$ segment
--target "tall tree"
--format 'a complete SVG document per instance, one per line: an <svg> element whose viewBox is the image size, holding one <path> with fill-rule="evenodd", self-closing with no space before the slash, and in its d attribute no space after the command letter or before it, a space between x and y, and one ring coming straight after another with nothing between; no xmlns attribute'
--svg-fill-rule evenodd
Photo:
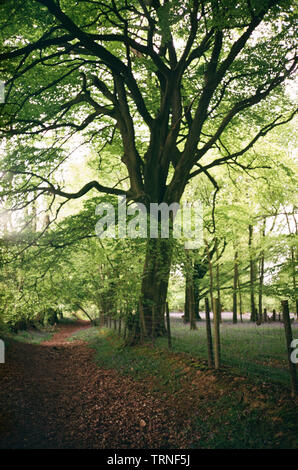
<svg viewBox="0 0 298 470"><path fill-rule="evenodd" d="M281 109L282 100L270 101L270 96L283 96L282 84L293 75L296 66L294 22L294 8L291 0L237 0L147 1L143 0L98 2L67 0L7 0L1 3L1 40L0 58L6 82L6 103L2 105L1 136L5 138L9 155L3 168L14 175L13 194L18 197L22 194L48 194L68 200L81 198L92 190L126 197L130 200L144 203L148 209L151 203L178 203L189 180L205 173L213 182L212 169L225 163L238 161L262 137L275 127L290 120L294 112L287 104ZM119 156L119 164L123 164L129 184L118 183L108 186L97 181L89 181L77 192L68 192L53 181L53 172L66 158L58 150L75 134L82 135L82 139L97 148L109 142ZM152 330L152 303L155 307L157 331L163 331L163 315L167 292L172 250L169 240L148 238L141 293L147 332ZM250 119L245 134L231 140L238 126L245 119ZM32 139L36 142L34 152L26 149ZM53 162L48 168L47 161Z"/></svg>

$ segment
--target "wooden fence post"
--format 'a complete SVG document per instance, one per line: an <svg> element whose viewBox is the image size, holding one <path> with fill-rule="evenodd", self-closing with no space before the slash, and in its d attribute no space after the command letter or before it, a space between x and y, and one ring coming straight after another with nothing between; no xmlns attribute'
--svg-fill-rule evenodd
<svg viewBox="0 0 298 470"><path fill-rule="evenodd" d="M283 299L282 303L283 319L284 324L286 341L288 358L290 375L291 381L291 394L294 398L297 394L297 388L296 369L296 365L291 359L292 348L292 344L293 338L290 318L288 301Z"/></svg>
<svg viewBox="0 0 298 470"><path fill-rule="evenodd" d="M213 354L212 335L211 329L210 314L209 301L207 297L205 299L205 308L206 328L207 340L208 360L208 365L211 369L213 366Z"/></svg>
<svg viewBox="0 0 298 470"><path fill-rule="evenodd" d="M214 319L214 343L215 369L219 369L220 367L220 307L218 299L214 299L213 311Z"/></svg>

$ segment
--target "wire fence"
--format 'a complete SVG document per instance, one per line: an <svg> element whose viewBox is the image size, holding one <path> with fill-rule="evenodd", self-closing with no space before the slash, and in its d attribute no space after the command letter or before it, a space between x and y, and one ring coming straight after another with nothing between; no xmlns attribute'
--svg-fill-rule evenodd
<svg viewBox="0 0 298 470"><path fill-rule="evenodd" d="M259 382L278 383L288 387L290 382L289 375L289 347L286 336L282 312L277 312L274 317L273 312L268 312L267 317L261 324L250 321L250 313L242 314L242 322L239 318L237 323L233 323L233 312L221 312L221 319L218 329L220 333L219 339L220 361L220 368L228 368L238 375L252 378ZM183 312L169 312L165 304L164 313L164 329L165 335L160 336L153 323L152 342L161 348L169 348L176 352L186 353L199 362L210 363L206 316L206 312L200 311L200 320L195 321L195 329L190 329L190 322L185 322ZM124 318L116 318L106 317L105 326L114 329L125 338L129 335L129 329ZM213 356L213 365L214 358L216 322L213 313L210 311L210 325ZM298 339L298 323L293 314L289 316L291 327L292 340Z"/></svg>
<svg viewBox="0 0 298 470"><path fill-rule="evenodd" d="M243 315L243 322L232 323L232 314L223 311L220 326L220 347L221 365L231 367L238 375L251 376L265 382L277 382L289 385L289 377L287 347L283 322L279 321L258 325L249 320L250 314ZM199 359L208 360L208 350L206 330L205 312L199 312L202 320L196 322L196 330L190 330L189 324L183 322L182 315L177 313L171 313L171 326L173 349L190 354ZM292 323L293 338L298 338L298 321ZM214 340L214 329L213 316L211 312L211 325L212 335Z"/></svg>

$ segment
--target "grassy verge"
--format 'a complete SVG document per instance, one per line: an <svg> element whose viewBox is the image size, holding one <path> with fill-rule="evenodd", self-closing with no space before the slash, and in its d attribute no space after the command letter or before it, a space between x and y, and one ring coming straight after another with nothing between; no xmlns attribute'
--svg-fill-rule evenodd
<svg viewBox="0 0 298 470"><path fill-rule="evenodd" d="M2 338L9 344L9 340L13 340L26 343L33 344L39 344L50 339L56 331L53 327L49 326L42 329L37 329L24 331L20 331L17 333L3 333Z"/></svg>
<svg viewBox="0 0 298 470"><path fill-rule="evenodd" d="M231 449L272 448L296 448L298 444L297 439L297 403L292 401L287 390L276 385L261 383L235 376L230 368L225 368L219 373L209 370L204 359L191 356L189 349L185 355L185 348L192 343L182 341L183 347L178 348L176 343L176 351L170 352L164 348L163 340L158 340L155 349L149 345L125 348L122 341L114 331L105 328L93 327L74 334L69 340L80 339L86 341L96 352L96 361L98 365L107 369L113 369L124 375L129 375L143 383L144 387L164 398L168 406L173 406L182 420L181 426L185 428L188 436L189 448Z"/></svg>
<svg viewBox="0 0 298 470"><path fill-rule="evenodd" d="M222 323L221 328L221 349L222 365L232 373L253 379L257 383L278 383L289 389L290 381L283 325L265 325L257 326L249 323L236 325ZM84 331L80 332L75 336L90 342L97 351L98 360L102 366L114 368L128 374L131 369L138 376L145 376L147 372L159 370L166 376L171 373L179 377L180 368L167 370L171 355L168 354L167 338L157 338L154 348L140 346L132 348L124 348L122 339L112 330L94 327ZM205 327L205 323L198 323L198 329L190 332L189 325L185 325L180 321L172 321L172 352L184 356L184 362L196 363L198 368L206 368L207 356L207 351ZM296 325L293 329L293 337L298 339L298 329Z"/></svg>
<svg viewBox="0 0 298 470"><path fill-rule="evenodd" d="M185 364L166 352L162 352L158 349L147 346L124 347L123 340L114 332L105 328L93 327L74 334L69 340L80 339L86 341L96 350L96 361L99 366L109 369L114 369L124 375L131 375L137 380L146 380L150 377L151 386L153 391L167 391L174 393L180 390L183 379L185 379ZM203 369L206 366L202 364Z"/></svg>
<svg viewBox="0 0 298 470"><path fill-rule="evenodd" d="M49 324L43 326L41 325L34 329L24 330L19 331L16 333L9 331L7 327L1 331L0 329L0 337L8 343L9 339L26 343L33 344L39 344L43 342L51 339L53 335L57 332L57 327L53 326ZM63 325L72 324L78 320L73 316L65 316L61 319L59 319L58 328Z"/></svg>
<svg viewBox="0 0 298 470"><path fill-rule="evenodd" d="M223 322L221 325L221 340L222 364L230 369L233 373L252 378L254 381L270 383L279 383L289 388L289 375L284 331L282 324L266 324L259 326L249 323L238 324L234 325ZM184 325L180 319L172 320L173 351L186 353L195 358L207 360L207 350L205 326L204 322L197 323L198 330L190 331L189 325ZM166 338L160 338L157 342L158 348L167 349L167 342ZM293 328L293 337L298 339L298 328L296 324Z"/></svg>
<svg viewBox="0 0 298 470"><path fill-rule="evenodd" d="M194 438L191 445L192 448L227 449L296 449L298 444L297 435L297 409L294 403L289 400L282 400L278 402L275 396L267 396L266 400L260 401L257 393L256 400L246 401L239 401L239 394L235 391L219 398L216 402L203 404L203 409L200 410L200 416L195 419L192 426L192 431Z"/></svg>

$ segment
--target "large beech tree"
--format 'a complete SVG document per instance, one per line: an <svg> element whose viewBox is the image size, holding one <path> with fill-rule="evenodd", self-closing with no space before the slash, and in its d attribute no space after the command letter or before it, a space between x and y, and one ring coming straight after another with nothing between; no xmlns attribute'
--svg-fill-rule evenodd
<svg viewBox="0 0 298 470"><path fill-rule="evenodd" d="M2 166L9 181L9 187L2 186L2 197L9 195L16 200L15 206L32 201L41 196L52 195L66 200L80 198L92 190L113 195L125 195L128 200L149 204L179 202L189 180L203 173L216 185L211 169L228 162L241 166L241 156L252 150L255 143L276 126L289 121L295 112L284 98L284 82L294 75L296 64L294 18L294 2L285 0L117 0L107 1L85 0L6 0L1 3L1 23L0 70L6 85L6 100L1 106L1 133L7 154ZM119 162L128 179L108 186L101 179L100 169L97 181L89 181L75 192L70 192L55 183L55 171L66 158L60 148L76 134L96 148L105 143L119 150ZM144 316L143 335L151 335L153 305L156 328L160 333L163 328L163 306L166 299L172 247L169 239L148 239L140 299ZM241 135L239 129L246 129Z"/></svg>

